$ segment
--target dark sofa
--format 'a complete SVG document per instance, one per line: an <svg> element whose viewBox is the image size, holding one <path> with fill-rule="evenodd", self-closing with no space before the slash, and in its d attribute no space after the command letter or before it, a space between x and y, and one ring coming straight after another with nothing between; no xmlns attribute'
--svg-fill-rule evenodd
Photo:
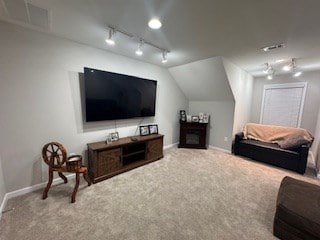
<svg viewBox="0 0 320 240"><path fill-rule="evenodd" d="M320 239L320 186L306 182L286 176L282 181L279 190L277 200L275 217L274 218L274 235L283 240L296 240L309 239L311 240Z"/></svg>
<svg viewBox="0 0 320 240"><path fill-rule="evenodd" d="M242 132L235 135L235 138L233 146L233 152L235 155L239 155L250 158L255 160L273 165L297 172L301 174L305 173L309 149L309 146L304 144L296 148L297 149L288 150L280 148L278 144L274 143L268 143L255 140L248 139L244 139L244 134Z"/></svg>

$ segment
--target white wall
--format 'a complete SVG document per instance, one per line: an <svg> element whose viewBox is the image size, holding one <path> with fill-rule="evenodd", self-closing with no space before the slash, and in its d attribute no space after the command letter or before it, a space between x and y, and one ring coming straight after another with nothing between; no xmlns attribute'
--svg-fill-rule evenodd
<svg viewBox="0 0 320 240"><path fill-rule="evenodd" d="M1 82L0 95L0 122L1 126L0 150L2 158L2 167L7 191L17 190L44 181L47 177L46 166L44 166L40 155L41 150L44 144L54 140L63 143L69 152L84 153L87 143L97 141L105 140L107 133L114 131L114 121L107 121L96 123L84 123L82 118L81 95L81 74L84 67L88 67L142 77L158 81L156 109L156 117L145 119L144 123L154 122L158 123L160 133L165 135L164 144L169 145L178 141L179 132L178 113L180 109L187 109L187 100L182 92L166 69L77 43L2 22L0 22L0 78ZM141 119L117 121L119 135L123 137L134 134L137 126Z"/></svg>
<svg viewBox="0 0 320 240"><path fill-rule="evenodd" d="M311 150L315 159L316 167L316 168L319 174L320 170L320 110L319 108L317 119L317 123L315 128L314 137L315 138L311 148Z"/></svg>
<svg viewBox="0 0 320 240"><path fill-rule="evenodd" d="M250 121L250 116L252 97L253 81L253 77L248 73L237 66L231 62L223 58L223 62L228 79L231 88L235 99L235 107L234 118L233 131L233 135L238 132L242 131L244 125Z"/></svg>
<svg viewBox="0 0 320 240"><path fill-rule="evenodd" d="M302 116L301 123L301 127L306 129L313 134L315 133L315 129L317 122L318 113L320 105L320 71L315 71L313 72L305 72L298 78L293 78L291 74L281 75L275 76L273 80L268 80L264 77L255 78L254 82L253 93L251 113L251 121L254 122L259 123L264 85L269 84L292 83L301 82L307 82L307 88L305 101Z"/></svg>
<svg viewBox="0 0 320 240"><path fill-rule="evenodd" d="M192 115L196 115L201 112L208 113L210 114L209 133L209 145L231 151L232 135L232 131L234 115L234 101L189 101L189 111ZM226 136L228 139L227 141L223 141Z"/></svg>
<svg viewBox="0 0 320 240"><path fill-rule="evenodd" d="M229 150L231 149L234 108L234 97L229 84L221 56L207 59L201 60L168 69L182 90L185 94L189 101L189 114L196 115L200 112L209 113L211 116L210 123L209 144L213 146ZM224 137L228 137L228 141L224 141Z"/></svg>
<svg viewBox="0 0 320 240"><path fill-rule="evenodd" d="M227 78L226 74L221 57L215 57L190 63L168 69L190 102L191 101L219 101L234 100Z"/></svg>
<svg viewBox="0 0 320 240"><path fill-rule="evenodd" d="M3 211L2 207L4 206L3 203L4 197L6 193L6 189L4 181L2 166L2 162L1 157L0 155L0 221L1 219L2 211Z"/></svg>

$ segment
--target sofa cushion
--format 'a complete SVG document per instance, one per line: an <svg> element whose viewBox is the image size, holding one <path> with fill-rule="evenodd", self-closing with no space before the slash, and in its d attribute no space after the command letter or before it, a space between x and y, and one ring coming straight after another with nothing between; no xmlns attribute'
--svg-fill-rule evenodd
<svg viewBox="0 0 320 240"><path fill-rule="evenodd" d="M294 137L279 141L278 144L282 149L295 149L299 147L304 144L309 145L310 143L311 142L301 136L298 136Z"/></svg>
<svg viewBox="0 0 320 240"><path fill-rule="evenodd" d="M277 201L276 218L282 221L303 233L310 234L316 237L320 237L320 186L299 180L289 177L285 177L282 181L279 191Z"/></svg>
<svg viewBox="0 0 320 240"><path fill-rule="evenodd" d="M255 146L259 147L266 148L279 151L290 153L298 153L295 151L293 151L294 149L289 150L280 148L280 146L279 145L275 143L271 143L263 142L255 140L249 139L243 139L241 142L241 144L246 144Z"/></svg>

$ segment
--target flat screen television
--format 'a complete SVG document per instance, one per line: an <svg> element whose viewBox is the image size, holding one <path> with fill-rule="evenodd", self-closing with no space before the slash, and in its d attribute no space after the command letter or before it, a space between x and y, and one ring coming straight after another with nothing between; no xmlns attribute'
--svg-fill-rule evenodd
<svg viewBox="0 0 320 240"><path fill-rule="evenodd" d="M157 87L157 82L155 81L127 75L88 68L84 68L85 97L86 115L86 122L107 120L124 119L155 116L156 93Z"/></svg>

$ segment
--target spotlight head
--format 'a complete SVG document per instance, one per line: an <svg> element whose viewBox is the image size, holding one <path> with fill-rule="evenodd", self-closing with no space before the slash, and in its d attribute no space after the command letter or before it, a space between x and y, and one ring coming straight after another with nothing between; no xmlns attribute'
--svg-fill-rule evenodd
<svg viewBox="0 0 320 240"><path fill-rule="evenodd" d="M290 71L291 69L291 65L287 65L282 68L284 71Z"/></svg>
<svg viewBox="0 0 320 240"><path fill-rule="evenodd" d="M114 36L116 32L115 29L111 28L109 30L109 37L105 40L108 45L115 45Z"/></svg>
<svg viewBox="0 0 320 240"><path fill-rule="evenodd" d="M108 45L115 45L115 41L112 39L107 39L105 40Z"/></svg>
<svg viewBox="0 0 320 240"><path fill-rule="evenodd" d="M162 54L162 63L166 63L167 61L167 53L165 50Z"/></svg>
<svg viewBox="0 0 320 240"><path fill-rule="evenodd" d="M298 72L297 72L292 76L297 77L301 76L302 72L300 71Z"/></svg>
<svg viewBox="0 0 320 240"><path fill-rule="evenodd" d="M139 48L140 49L137 49L135 53L137 53L135 54L139 56L143 55L143 51Z"/></svg>

